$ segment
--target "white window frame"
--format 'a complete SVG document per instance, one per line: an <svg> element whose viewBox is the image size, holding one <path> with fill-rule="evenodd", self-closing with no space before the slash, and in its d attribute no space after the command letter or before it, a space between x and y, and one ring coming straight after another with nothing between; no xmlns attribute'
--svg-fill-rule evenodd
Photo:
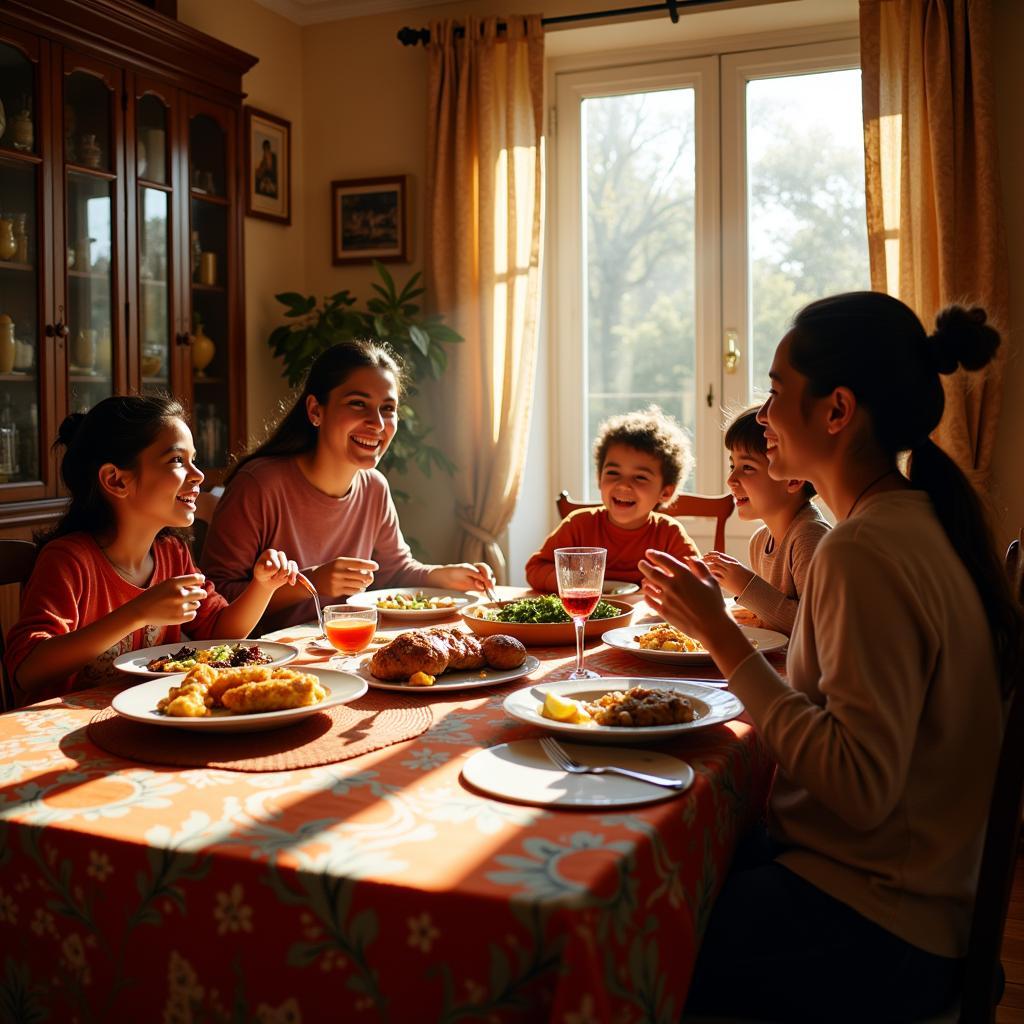
<svg viewBox="0 0 1024 1024"><path fill-rule="evenodd" d="M646 60L641 52L586 55L584 69L564 65L553 69L552 160L547 288L547 333L552 381L549 393L550 481L578 497L595 474L590 451L581 451L586 425L582 383L586 374L583 274L582 187L580 105L584 98L653 90L691 87L695 88L696 146L696 379L698 383L695 491L722 494L727 474L727 455L722 444L723 410L752 401L749 355L750 320L746 210L745 86L753 79L860 67L856 25L840 25L791 45L765 46L780 39L777 34L708 43L701 54L674 59ZM726 534L733 542L733 553L747 556L744 542L754 528L732 516ZM734 331L741 352L740 373L724 373L727 331ZM710 385L715 396L710 408L705 399ZM698 529L692 535L704 550Z"/></svg>

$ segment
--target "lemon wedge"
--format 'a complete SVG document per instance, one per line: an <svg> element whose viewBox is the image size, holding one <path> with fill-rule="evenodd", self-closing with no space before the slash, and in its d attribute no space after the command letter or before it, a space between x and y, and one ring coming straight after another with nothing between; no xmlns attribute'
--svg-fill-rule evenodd
<svg viewBox="0 0 1024 1024"><path fill-rule="evenodd" d="M548 692L545 697L545 701L540 710L542 716L556 721L582 723L589 720L590 716L581 703L571 698L564 697L552 692Z"/></svg>

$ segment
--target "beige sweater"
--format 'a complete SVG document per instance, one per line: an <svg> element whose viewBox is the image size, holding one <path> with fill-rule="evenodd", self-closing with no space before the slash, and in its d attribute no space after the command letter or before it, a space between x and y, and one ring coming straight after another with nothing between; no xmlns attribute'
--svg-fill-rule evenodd
<svg viewBox="0 0 1024 1024"><path fill-rule="evenodd" d="M749 548L750 566L755 575L737 598L738 603L752 612L770 629L791 634L812 554L831 527L814 504L807 502L796 514L781 540L774 541L767 526L762 526L751 538Z"/></svg>
<svg viewBox="0 0 1024 1024"><path fill-rule="evenodd" d="M787 867L913 945L939 955L962 956L966 950L983 834L1002 734L1003 712L991 635L976 590L922 491L891 491L873 495L821 542L812 561L789 650L787 686L758 653L735 669L729 684L744 703L780 764L770 806L772 834L793 847L779 858Z"/></svg>

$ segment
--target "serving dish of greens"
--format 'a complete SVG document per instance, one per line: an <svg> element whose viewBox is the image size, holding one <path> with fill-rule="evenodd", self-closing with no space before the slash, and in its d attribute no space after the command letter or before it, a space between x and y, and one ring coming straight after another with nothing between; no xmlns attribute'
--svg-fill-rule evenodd
<svg viewBox="0 0 1024 1024"><path fill-rule="evenodd" d="M574 626L556 594L522 599L510 601L482 602L463 610L460 614L471 630L481 635L505 634L513 636L527 646L558 646L575 644ZM602 599L587 622L584 633L587 638L599 638L606 630L629 624L634 607L625 601Z"/></svg>

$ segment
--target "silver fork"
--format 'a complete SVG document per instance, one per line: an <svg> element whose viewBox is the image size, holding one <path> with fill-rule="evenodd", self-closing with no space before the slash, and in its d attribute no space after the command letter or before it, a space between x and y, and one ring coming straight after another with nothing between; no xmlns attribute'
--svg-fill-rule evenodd
<svg viewBox="0 0 1024 1024"><path fill-rule="evenodd" d="M652 775L614 765L600 766L592 766L584 765L573 759L553 737L542 737L539 742L544 752L555 766L571 774L589 773L596 774L613 773L672 789L684 788L685 780Z"/></svg>
<svg viewBox="0 0 1024 1024"><path fill-rule="evenodd" d="M317 639L323 640L327 639L321 607L316 589L310 580L301 572L297 572L297 579L311 594L314 601L321 635Z"/></svg>

